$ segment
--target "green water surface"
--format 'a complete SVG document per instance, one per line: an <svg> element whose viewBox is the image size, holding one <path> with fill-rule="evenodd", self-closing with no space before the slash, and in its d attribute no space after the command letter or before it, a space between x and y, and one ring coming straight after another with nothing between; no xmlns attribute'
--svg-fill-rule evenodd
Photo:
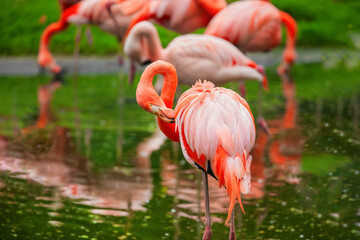
<svg viewBox="0 0 360 240"><path fill-rule="evenodd" d="M66 78L66 84L55 92L48 112L50 119L45 128L40 129L33 127L38 117L37 88L50 80L46 77L1 77L0 84L1 103L0 108L0 239L201 239L203 231L203 206L201 173L185 161L179 145L156 135L156 123L154 117L140 108L134 100L136 85L130 86L116 75L80 76L76 81L70 76ZM267 69L271 91L264 93L262 106L272 134L268 137L258 129L257 143L253 152L252 177L253 181L251 194L242 197L246 215L236 206L236 233L238 239L360 239L360 163L359 159L360 149L359 120L360 104L360 67L348 68L343 64L328 69L320 64L295 65L292 71L293 82L285 87L273 68ZM228 202L226 192L213 181L210 185L213 239L227 239L229 228L225 224ZM247 98L253 112L257 116L257 83L248 83L247 88ZM234 83L225 86L238 90L238 86Z"/></svg>

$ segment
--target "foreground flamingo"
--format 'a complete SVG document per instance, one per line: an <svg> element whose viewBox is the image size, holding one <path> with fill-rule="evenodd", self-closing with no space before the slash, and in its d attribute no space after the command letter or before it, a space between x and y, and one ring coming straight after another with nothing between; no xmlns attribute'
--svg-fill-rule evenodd
<svg viewBox="0 0 360 240"><path fill-rule="evenodd" d="M203 172L204 187L206 224L203 239L211 239L211 221L209 207L208 182L207 173L219 180L219 186L227 187L230 203L226 223L231 219L229 239L235 239L234 218L233 210L237 198L242 209L240 193L248 193L250 186L250 171L251 157L250 153L255 141L255 126L253 116L246 101L233 91L225 88L215 88L213 83L206 81L199 81L181 96L175 109L172 109L173 101L177 85L177 78L176 71L173 65L162 61L158 61L148 66L142 75L137 88L136 96L138 104L145 110L157 116L159 127L167 137L174 141L180 141L183 153L186 159L192 166L200 168ZM152 84L153 79L156 74L163 74L164 80L161 97L157 94Z"/></svg>
<svg viewBox="0 0 360 240"><path fill-rule="evenodd" d="M154 25L146 21L137 24L130 32L124 44L124 52L131 60L141 64L158 60L163 60L174 65L177 71L179 83L183 84L192 85L196 79L206 79L217 84L222 84L233 81L256 80L260 82L267 88L267 81L266 77L262 75L262 68L258 66L235 47L225 40L212 36L197 34L189 34L177 37L168 45L166 49L162 48L158 33Z"/></svg>
<svg viewBox="0 0 360 240"><path fill-rule="evenodd" d="M121 41L132 19L141 8L146 5L146 0L82 0L74 4L64 3L67 1L62 1L62 11L60 19L56 22L49 25L43 32L41 37L38 58L38 63L40 67L49 69L54 74L60 74L62 70L61 66L57 64L49 49L50 39L56 33L62 31L67 28L70 23L78 25L89 24L98 25L103 30L116 36ZM127 13L126 17L122 12L126 9Z"/></svg>
<svg viewBox="0 0 360 240"><path fill-rule="evenodd" d="M288 71L296 58L295 44L297 32L297 26L295 20L288 14L279 10L273 5L266 1L255 1L241 1L230 4L216 15L210 22L207 27L205 33L206 34L217 36L226 39L238 47L242 52L266 51L270 50L280 44L282 35L281 27L283 23L286 27L287 39L282 62L278 69L278 73L283 73Z"/></svg>
<svg viewBox="0 0 360 240"><path fill-rule="evenodd" d="M227 4L225 0L153 0L146 6L140 12L132 21L130 25L129 30L140 21L149 20L153 20L166 28L182 34L190 33L199 28L205 27L209 22L213 16L217 14L221 10L226 7Z"/></svg>

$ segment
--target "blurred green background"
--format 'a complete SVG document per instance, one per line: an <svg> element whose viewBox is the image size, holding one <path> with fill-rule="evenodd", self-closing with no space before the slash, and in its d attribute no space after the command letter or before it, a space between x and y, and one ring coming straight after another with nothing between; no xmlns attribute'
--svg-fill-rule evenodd
<svg viewBox="0 0 360 240"><path fill-rule="evenodd" d="M359 19L360 7L360 0L273 0L272 3L280 9L289 13L297 20L299 29L298 47L337 47L354 48L354 38L360 38L360 23ZM0 53L2 56L13 55L33 55L37 54L39 41L41 33L47 25L57 20L59 16L59 8L57 0L0 0ZM117 52L119 47L116 38L108 34L103 32L97 26L91 26L94 41L93 45L88 46L86 39L82 39L81 53L88 55L112 55ZM62 33L55 35L51 44L51 51L58 54L72 54L73 50L73 45L76 27L72 25ZM159 27L159 29L163 45L166 46L177 34L163 28ZM45 19L44 23L39 19Z"/></svg>

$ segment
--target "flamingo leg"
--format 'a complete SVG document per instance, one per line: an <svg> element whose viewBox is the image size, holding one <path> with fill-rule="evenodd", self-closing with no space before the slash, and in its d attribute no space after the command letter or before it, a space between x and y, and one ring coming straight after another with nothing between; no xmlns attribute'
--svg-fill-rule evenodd
<svg viewBox="0 0 360 240"><path fill-rule="evenodd" d="M236 240L235 228L234 221L234 209L233 209L230 222L231 223L230 228L229 236L229 240Z"/></svg>
<svg viewBox="0 0 360 240"><path fill-rule="evenodd" d="M88 24L87 26L85 32L88 44L88 45L92 45L93 43L93 39L90 26Z"/></svg>
<svg viewBox="0 0 360 240"><path fill-rule="evenodd" d="M243 81L241 81L240 84L240 95L244 98L246 98L246 89L245 85Z"/></svg>
<svg viewBox="0 0 360 240"><path fill-rule="evenodd" d="M260 83L259 87L258 100L258 118L257 123L261 128L267 135L270 135L270 131L266 121L263 116L262 109L262 99L263 87L261 83Z"/></svg>
<svg viewBox="0 0 360 240"><path fill-rule="evenodd" d="M210 210L209 195L208 184L208 180L207 173L205 172L203 172L204 193L205 207L205 219L206 217L205 224L205 229L204 234L202 239L205 240L210 240L211 238L212 233L211 230L211 221Z"/></svg>
<svg viewBox="0 0 360 240"><path fill-rule="evenodd" d="M106 8L108 12L108 13L112 19L114 24L116 28L117 29L121 29L119 24L111 9L111 7L115 4L117 3L110 1L109 0L106 4ZM120 42L123 39L119 39Z"/></svg>

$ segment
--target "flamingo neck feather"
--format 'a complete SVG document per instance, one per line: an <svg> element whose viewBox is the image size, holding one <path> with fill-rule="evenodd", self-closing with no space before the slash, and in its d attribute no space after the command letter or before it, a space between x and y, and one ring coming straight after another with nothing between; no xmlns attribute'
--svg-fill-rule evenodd
<svg viewBox="0 0 360 240"><path fill-rule="evenodd" d="M148 54L148 56L149 60L154 61L161 59L161 54L163 50L159 36L155 26L148 22L141 22L143 23L139 23L139 27L137 28L138 30L135 35L135 39L136 41L140 41L144 40L143 47L142 51Z"/></svg>

